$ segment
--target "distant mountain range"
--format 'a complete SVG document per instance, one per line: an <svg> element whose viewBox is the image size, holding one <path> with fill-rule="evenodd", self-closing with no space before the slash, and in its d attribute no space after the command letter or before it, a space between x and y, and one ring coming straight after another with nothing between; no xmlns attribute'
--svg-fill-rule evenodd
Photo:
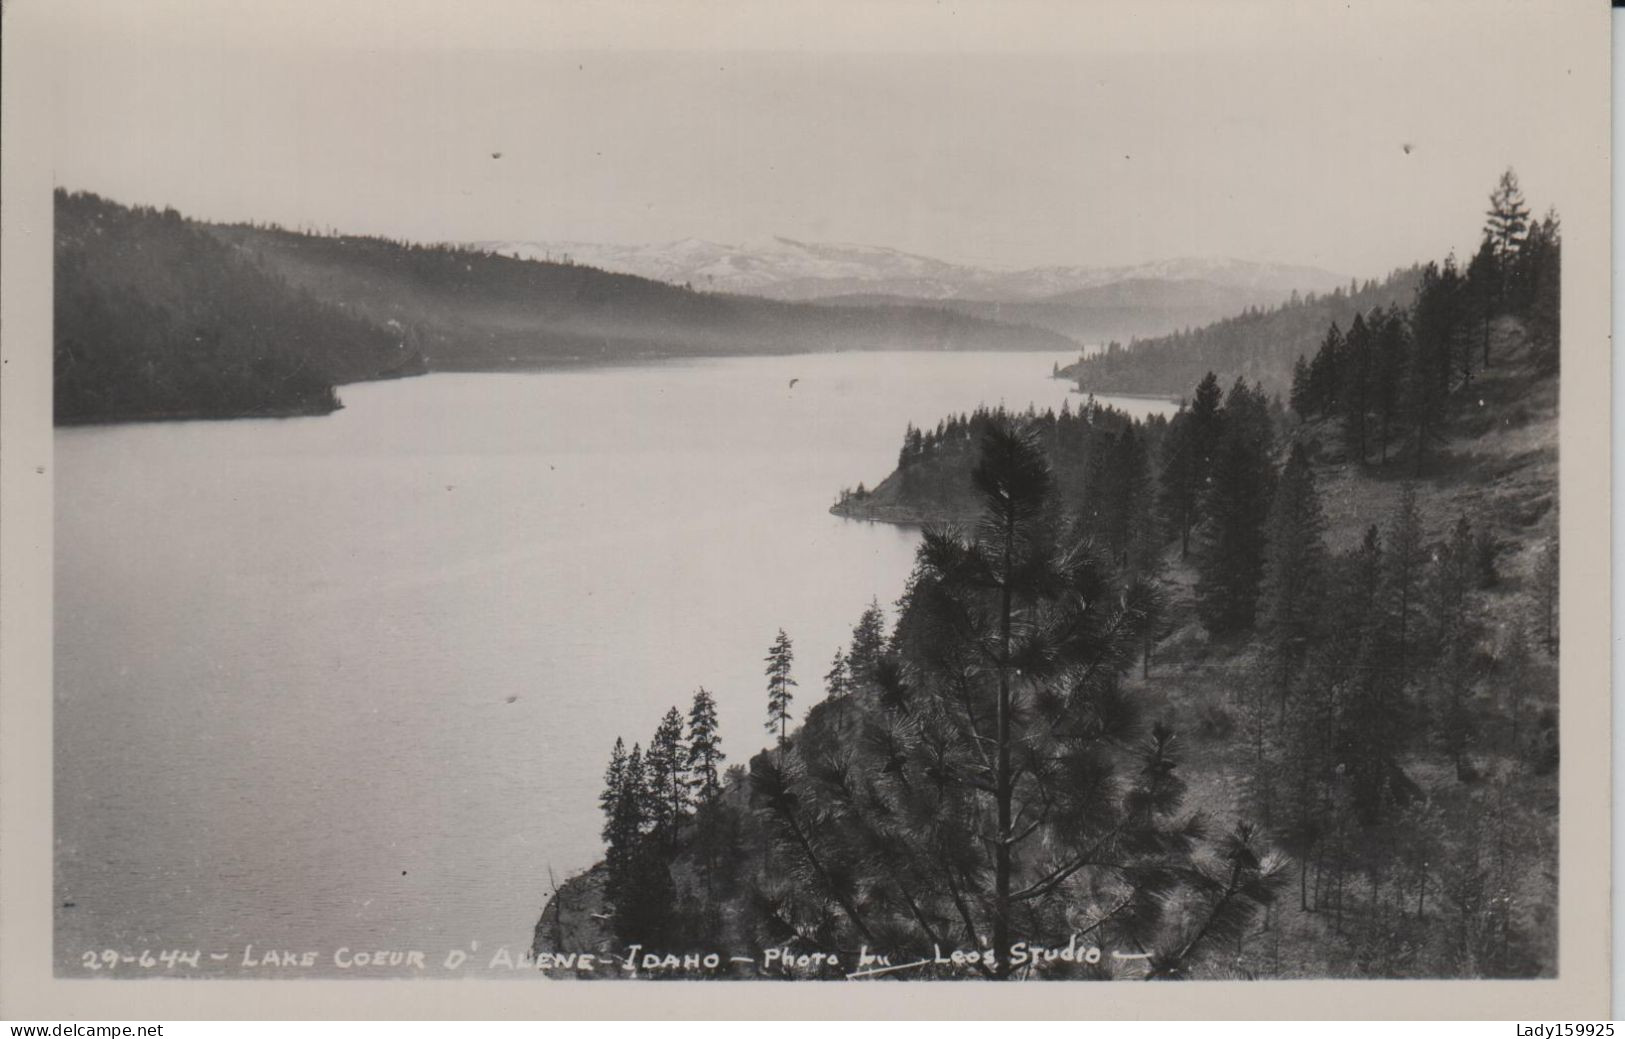
<svg viewBox="0 0 1625 1039"><path fill-rule="evenodd" d="M1159 334L1286 301L1294 293L1322 293L1349 283L1349 278L1319 268L1228 259L1181 258L1121 267L1054 266L1013 269L958 264L878 246L814 243L776 237L737 246L692 239L657 244L629 246L576 242L478 242L474 247L519 258L571 262L711 292L746 294L776 299L863 305L927 304L982 318L1037 325L1087 343Z"/></svg>

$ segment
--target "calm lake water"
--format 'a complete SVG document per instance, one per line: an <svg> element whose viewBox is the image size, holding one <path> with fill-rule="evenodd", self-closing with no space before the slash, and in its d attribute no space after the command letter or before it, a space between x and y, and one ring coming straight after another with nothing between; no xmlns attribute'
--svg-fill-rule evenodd
<svg viewBox="0 0 1625 1039"><path fill-rule="evenodd" d="M598 859L600 779L614 738L645 742L668 706L686 707L698 685L716 694L727 758L737 764L765 745L762 656L781 625L795 641L799 713L821 696L821 677L869 599L895 600L913 563L914 531L839 519L826 513L841 486L878 483L891 469L907 420L924 425L982 402L1059 407L1068 384L1047 378L1053 354L851 354L689 361L634 368L516 374L448 374L343 388L344 410L322 418L133 425L60 430L56 436L56 846L58 971L83 974L86 951L200 950L197 968L120 964L117 974L356 975L404 971L336 968L336 950L423 949L431 973L449 950L479 942L474 965L503 945L520 954L551 885ZM244 968L245 946L317 954L314 968ZM1120 400L1135 415L1165 409L1161 401Z"/></svg>

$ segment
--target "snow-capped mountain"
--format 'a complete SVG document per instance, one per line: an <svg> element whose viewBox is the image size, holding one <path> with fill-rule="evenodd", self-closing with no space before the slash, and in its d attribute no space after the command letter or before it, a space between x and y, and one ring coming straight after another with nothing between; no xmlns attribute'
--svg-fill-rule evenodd
<svg viewBox="0 0 1625 1039"><path fill-rule="evenodd" d="M1035 302L1120 284L1168 283L1224 296L1227 302L1266 305L1282 301L1293 292L1323 292L1348 282L1346 277L1316 268L1228 259L1173 259L1126 267L1057 266L1011 269L957 264L883 247L836 243L811 243L777 237L740 245L726 245L693 238L667 243L629 246L576 242L479 242L476 247L528 259L564 260L709 291L740 293L790 300L814 300L837 296L889 296L923 300Z"/></svg>

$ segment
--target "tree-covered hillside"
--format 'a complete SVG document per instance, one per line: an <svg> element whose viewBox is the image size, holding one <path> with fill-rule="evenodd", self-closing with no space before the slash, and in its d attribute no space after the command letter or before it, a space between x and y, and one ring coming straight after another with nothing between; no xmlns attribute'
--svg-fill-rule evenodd
<svg viewBox="0 0 1625 1039"><path fill-rule="evenodd" d="M1292 414L1274 406L1258 384L1206 374L1173 420L1152 427L1102 409L1042 416L980 412L907 433L892 480L928 526L889 631L878 605L861 618L799 730L784 724L794 654L787 634L771 650L763 705L777 744L717 782L695 771L695 746L715 766L715 725L684 726L674 708L648 745L613 750L604 793L606 860L558 890L536 929L535 952L721 953L720 967L655 969L690 976L836 977L861 972L865 953L929 978L1551 978L1557 970L1558 675L1557 402L1560 231L1555 215L1531 225L1510 173L1496 190L1484 246L1467 274L1428 264L1409 307L1364 313L1300 366ZM931 474L903 494L907 472ZM1032 956L1034 948L1096 954Z"/></svg>
<svg viewBox="0 0 1625 1039"><path fill-rule="evenodd" d="M663 357L770 354L838 350L1041 350L1065 354L1077 344L1050 331L921 307L826 307L706 293L572 264L520 260L474 249L191 221L172 210L124 207L89 193L56 193L55 384L58 422L326 413L339 406L335 384L441 370L494 370L574 364L630 363Z"/></svg>
<svg viewBox="0 0 1625 1039"><path fill-rule="evenodd" d="M1237 315L1201 327L1152 338L1109 344L1106 350L1061 369L1057 375L1075 381L1083 392L1103 394L1137 394L1172 396L1186 392L1209 370L1259 383L1268 395L1285 393L1293 363L1299 355L1312 353L1329 324L1346 325L1356 313L1408 303L1420 278L1419 267L1394 272L1380 283L1373 281L1319 295L1294 296L1281 306L1249 309Z"/></svg>
<svg viewBox="0 0 1625 1039"><path fill-rule="evenodd" d="M231 249L174 211L124 207L91 194L57 191L55 197L54 360L56 422L64 423L163 418L320 414L338 407L334 384L422 372L424 361L400 333L323 302Z"/></svg>
<svg viewBox="0 0 1625 1039"><path fill-rule="evenodd" d="M298 234L278 229L235 225L210 228L221 241L316 295L381 321L394 320L419 331L431 369L483 370L583 363L622 363L660 357L746 355L846 350L1075 350L1075 343L1043 329L993 322L924 307L835 308L709 293L571 263L524 260L464 247L411 244L376 238Z"/></svg>
<svg viewBox="0 0 1625 1039"><path fill-rule="evenodd" d="M1137 341L1219 321L1237 313L1274 305L1287 294L1256 286L1230 285L1194 277L1138 277L1032 299L999 300L971 298L936 299L920 304L999 321L1044 327L1086 345L1122 340ZM830 305L892 305L903 301L900 297L868 293L831 297L820 302Z"/></svg>

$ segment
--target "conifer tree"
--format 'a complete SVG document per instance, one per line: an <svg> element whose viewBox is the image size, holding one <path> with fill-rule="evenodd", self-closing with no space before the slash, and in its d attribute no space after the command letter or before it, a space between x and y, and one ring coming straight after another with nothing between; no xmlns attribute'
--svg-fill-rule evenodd
<svg viewBox="0 0 1625 1039"><path fill-rule="evenodd" d="M1341 392L1343 388L1344 337L1337 323L1333 322L1329 327L1318 350L1309 365L1307 394L1310 413L1329 416L1339 413Z"/></svg>
<svg viewBox="0 0 1625 1039"><path fill-rule="evenodd" d="M1515 172L1509 167L1502 175L1490 198L1490 208L1486 213L1485 235L1492 243L1495 257L1504 277L1511 274L1512 267L1529 226L1529 211L1523 197Z"/></svg>
<svg viewBox="0 0 1625 1039"><path fill-rule="evenodd" d="M873 683L876 668L883 654L886 634L884 614L876 598L865 609L853 629L851 641L846 657L846 669L848 682L854 689L866 689Z"/></svg>
<svg viewBox="0 0 1625 1039"><path fill-rule="evenodd" d="M1204 626L1215 635L1245 630L1253 625L1264 564L1265 524L1270 506L1274 475L1270 459L1272 435L1267 410L1260 394L1239 378L1226 398L1223 431L1204 508L1206 516L1198 558L1197 605Z"/></svg>
<svg viewBox="0 0 1625 1039"><path fill-rule="evenodd" d="M707 690L701 687L694 694L688 718L687 756L686 763L695 799L700 806L712 805L720 794L719 767L726 757L721 749L715 700Z"/></svg>
<svg viewBox="0 0 1625 1039"><path fill-rule="evenodd" d="M1199 514L1200 487L1194 474L1196 459L1194 439L1189 430L1190 413L1183 405L1172 419L1162 443L1160 463L1160 482L1158 505L1171 531L1177 532L1180 539L1182 560L1188 557L1190 536Z"/></svg>
<svg viewBox="0 0 1625 1039"><path fill-rule="evenodd" d="M1505 306L1502 291L1500 265L1496 251L1496 243L1487 231L1466 270L1464 291L1481 352L1481 369L1490 367L1490 325L1496 313Z"/></svg>
<svg viewBox="0 0 1625 1039"><path fill-rule="evenodd" d="M1301 353L1294 362L1289 398L1290 407L1300 420L1305 420L1313 416L1314 410L1309 364Z"/></svg>
<svg viewBox="0 0 1625 1039"><path fill-rule="evenodd" d="M1372 386L1372 403L1377 415L1380 463L1386 466L1388 446L1401 409L1410 345L1408 327L1403 311L1395 306L1385 314L1374 310L1370 324L1375 332L1375 351Z"/></svg>
<svg viewBox="0 0 1625 1039"><path fill-rule="evenodd" d="M1438 437L1438 427L1450 391L1454 331L1449 316L1451 284L1436 264L1430 263L1424 267L1412 314L1412 346L1405 384L1404 407L1412 432L1415 474L1422 474L1428 450Z"/></svg>
<svg viewBox="0 0 1625 1039"><path fill-rule="evenodd" d="M834 655L830 669L826 674L824 679L827 697L831 699L838 699L845 696L850 692L851 686L846 656L842 650L837 648Z"/></svg>
<svg viewBox="0 0 1625 1039"><path fill-rule="evenodd" d="M1200 489L1204 489L1210 478L1213 461L1224 426L1223 405L1224 394L1215 373L1209 371L1199 383L1194 392L1190 408L1193 443L1195 447L1196 477Z"/></svg>
<svg viewBox="0 0 1625 1039"><path fill-rule="evenodd" d="M1261 600L1262 628L1270 654L1277 660L1285 700L1285 679L1302 666L1318 635L1321 606L1326 592L1325 516L1307 455L1301 443L1294 443L1273 495L1266 536L1266 554Z"/></svg>
<svg viewBox="0 0 1625 1039"><path fill-rule="evenodd" d="M1170 425L1166 438L1161 468L1160 507L1172 530L1178 530L1181 541L1181 559L1188 558L1191 533L1202 520L1205 495L1210 483L1215 454L1222 433L1222 393L1216 375L1210 370L1199 383L1188 408L1183 408Z"/></svg>
<svg viewBox="0 0 1625 1039"><path fill-rule="evenodd" d="M1532 227L1519 250L1517 260L1519 296L1513 301L1516 310L1522 315L1534 346L1537 363L1543 372L1555 371L1559 366L1561 237L1559 222L1555 211L1549 211L1542 221Z"/></svg>
<svg viewBox="0 0 1625 1039"><path fill-rule="evenodd" d="M1125 461L1127 472L1124 483L1126 524L1127 528L1122 554L1124 569L1130 580L1153 581L1160 577L1164 569L1165 530L1155 502L1155 484L1143 444L1143 438L1137 438L1136 451Z"/></svg>
<svg viewBox="0 0 1625 1039"><path fill-rule="evenodd" d="M648 818L655 839L669 848L675 848L680 827L687 814L690 800L690 787L687 767L688 751L683 742L683 717L675 706L664 715L651 740L644 762L649 792Z"/></svg>
<svg viewBox="0 0 1625 1039"><path fill-rule="evenodd" d="M659 945L669 937L675 893L663 852L649 836L649 809L652 800L647 784L643 751L636 745L624 761L620 789L613 805L606 834L605 897L611 908L611 928L621 943Z"/></svg>
<svg viewBox="0 0 1625 1039"><path fill-rule="evenodd" d="M793 661L793 649L791 641L784 631L780 628L765 660L767 666L765 672L768 682L768 716L766 724L767 732L776 733L780 749L786 745L791 703L793 698L791 690L797 684L791 673Z"/></svg>
<svg viewBox="0 0 1625 1039"><path fill-rule="evenodd" d="M1369 394L1372 378L1373 337L1363 315L1356 313L1343 343L1340 370L1342 384L1338 394L1339 412L1343 418L1344 438L1350 454L1360 465L1364 466L1366 455L1367 418L1369 411Z"/></svg>
<svg viewBox="0 0 1625 1039"><path fill-rule="evenodd" d="M605 816L605 824L601 838L609 842L613 816L625 779L627 757L622 739L617 736L605 775L605 788L599 799L600 806Z"/></svg>

